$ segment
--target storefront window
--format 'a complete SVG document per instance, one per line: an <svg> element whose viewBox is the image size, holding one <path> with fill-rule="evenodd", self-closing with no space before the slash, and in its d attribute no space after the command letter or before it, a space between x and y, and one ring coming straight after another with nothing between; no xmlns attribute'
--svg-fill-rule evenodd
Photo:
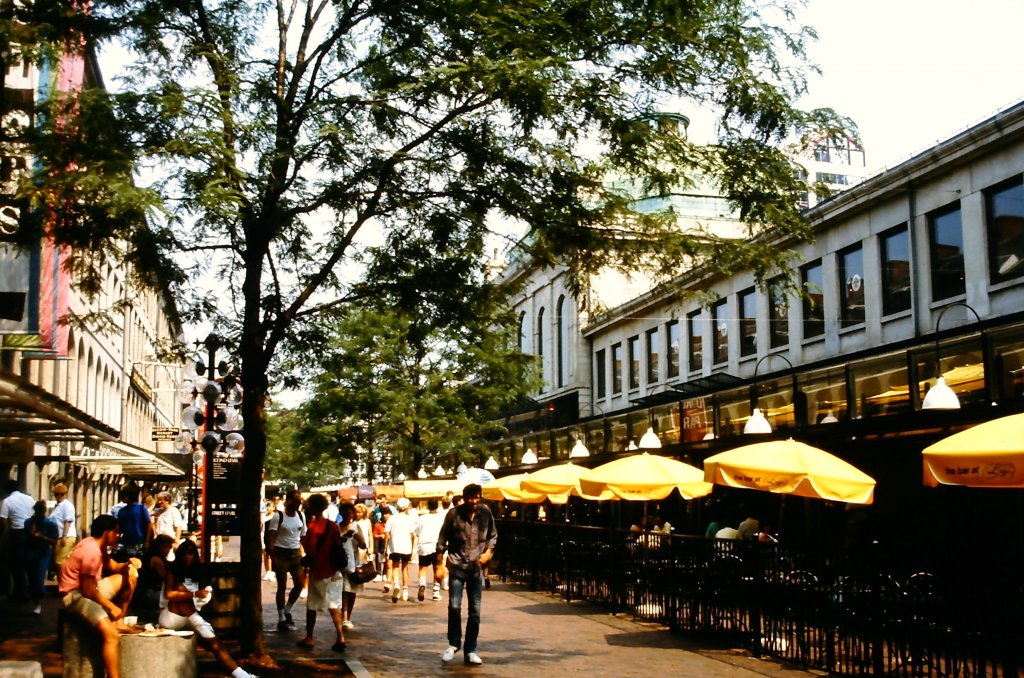
<svg viewBox="0 0 1024 678"><path fill-rule="evenodd" d="M852 375L854 402L851 403L855 418L863 418L910 411L910 395L905 353L897 353L856 364L852 368Z"/></svg>

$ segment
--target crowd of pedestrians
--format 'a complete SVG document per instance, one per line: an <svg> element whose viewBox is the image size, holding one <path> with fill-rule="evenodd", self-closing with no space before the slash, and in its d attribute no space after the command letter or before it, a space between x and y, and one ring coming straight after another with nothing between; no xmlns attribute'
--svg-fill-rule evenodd
<svg viewBox="0 0 1024 678"><path fill-rule="evenodd" d="M497 537L494 518L480 499L480 486L470 484L461 497L450 495L417 508L404 496L392 506L385 495L378 496L372 506L332 500L316 492L304 498L297 489L269 501L263 514L266 580L276 585L277 630L282 633L298 632L296 605L305 607L305 628L296 645L312 647L318 615L325 612L334 626L332 651L345 652L346 633L357 629L352 615L367 580L375 579L394 603L409 601L411 589L419 602L439 601L448 590L447 647L440 655L443 662L451 662L460 650L469 666L483 663L477 651L484 573ZM87 537L79 539L75 527L79 520L63 483L53 484L51 502L31 498L11 479L0 507L0 533L10 546L6 580L8 602L31 604L39 615L48 575L56 575L61 603L67 613L84 619L101 640L107 675L118 676L118 635L139 631L146 622L168 629L192 630L234 678L249 676L224 649L199 610L211 599L196 543L188 537L184 517L167 491L151 495L132 483L122 489L117 504L91 521ZM463 635L462 599L467 599L467 621ZM410 578L413 558L419 572L415 585Z"/></svg>
<svg viewBox="0 0 1024 678"><path fill-rule="evenodd" d="M409 499L402 496L393 506L385 495L377 495L373 509L345 502L332 503L326 495L313 493L303 503L298 490L288 491L280 507L272 508L275 500L270 500L265 515L265 550L270 562L264 580L277 582L278 632L298 631L292 611L307 589L305 633L296 644L309 648L315 645L313 632L319 613L327 612L334 624L336 639L331 649L342 653L347 648L346 632L357 628L352 619L353 607L364 587L355 574L362 563L373 563L376 569L375 581L382 583L383 592L394 603L410 600L411 564L415 557L418 570L416 600L426 602L428 582L431 587L431 601L441 601L444 589L450 593L447 614L447 647L441 654L441 661L450 663L461 650L467 666L484 663L477 650L486 567L493 555L497 536L495 521L488 507L482 504L480 485L469 484L459 498L451 494L440 500L429 500L422 512L414 509ZM467 600L467 619L463 636L462 616L463 598ZM337 547L345 551L339 562L331 554ZM291 576L291 592L286 589Z"/></svg>

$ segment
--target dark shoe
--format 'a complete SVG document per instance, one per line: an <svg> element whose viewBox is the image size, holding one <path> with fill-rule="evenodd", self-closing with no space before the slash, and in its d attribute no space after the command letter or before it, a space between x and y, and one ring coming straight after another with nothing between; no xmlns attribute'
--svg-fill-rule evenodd
<svg viewBox="0 0 1024 678"><path fill-rule="evenodd" d="M400 597L401 593L397 586L393 588L391 598L393 603L397 603Z"/></svg>
<svg viewBox="0 0 1024 678"><path fill-rule="evenodd" d="M418 599L421 603L425 598L426 586L421 584L418 590Z"/></svg>
<svg viewBox="0 0 1024 678"><path fill-rule="evenodd" d="M290 625L294 625L293 615L289 612L285 612L285 621Z"/></svg>
<svg viewBox="0 0 1024 678"><path fill-rule="evenodd" d="M486 589L490 589L491 587L491 583L489 577L485 577L484 580L484 588Z"/></svg>
<svg viewBox="0 0 1024 678"><path fill-rule="evenodd" d="M287 621L278 621L277 627L278 631L283 632L287 632L292 628Z"/></svg>
<svg viewBox="0 0 1024 678"><path fill-rule="evenodd" d="M342 642L336 642L332 645L331 649L336 652L344 652L346 649L346 643Z"/></svg>

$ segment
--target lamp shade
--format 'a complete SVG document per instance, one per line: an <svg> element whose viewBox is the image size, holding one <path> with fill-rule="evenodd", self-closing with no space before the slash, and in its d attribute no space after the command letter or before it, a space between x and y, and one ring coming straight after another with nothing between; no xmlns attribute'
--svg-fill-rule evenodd
<svg viewBox="0 0 1024 678"><path fill-rule="evenodd" d="M521 464L538 464L538 459L535 453L532 448L528 448L521 458Z"/></svg>
<svg viewBox="0 0 1024 678"><path fill-rule="evenodd" d="M490 471L496 470L500 468L499 464L496 460L492 454L486 461L483 468Z"/></svg>
<svg viewBox="0 0 1024 678"><path fill-rule="evenodd" d="M468 468L464 462L460 462L460 463L456 470L456 475L461 478L466 472Z"/></svg>
<svg viewBox="0 0 1024 678"><path fill-rule="evenodd" d="M744 434L768 434L772 432L770 424L761 412L759 408L755 407L752 412L750 417L744 425Z"/></svg>
<svg viewBox="0 0 1024 678"><path fill-rule="evenodd" d="M647 431L644 433L639 442L639 449L661 449L662 444L658 435L654 432L653 427L648 427Z"/></svg>
<svg viewBox="0 0 1024 678"><path fill-rule="evenodd" d="M446 472L444 468L440 465L439 465L434 469L433 474L435 476L441 476L446 475Z"/></svg>
<svg viewBox="0 0 1024 678"><path fill-rule="evenodd" d="M569 454L569 458L589 457L590 454L588 449L580 439L577 439Z"/></svg>
<svg viewBox="0 0 1024 678"><path fill-rule="evenodd" d="M946 383L944 377L940 376L936 381L935 385L928 391L922 402L922 409L929 410L949 410L960 409L960 402L955 392Z"/></svg>

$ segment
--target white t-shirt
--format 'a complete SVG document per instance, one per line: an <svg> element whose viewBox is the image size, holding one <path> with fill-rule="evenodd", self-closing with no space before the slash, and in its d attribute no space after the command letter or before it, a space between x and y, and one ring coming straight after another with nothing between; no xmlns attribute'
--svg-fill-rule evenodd
<svg viewBox="0 0 1024 678"><path fill-rule="evenodd" d="M68 538L77 538L76 521L76 512L74 506L69 500L65 498L58 503L54 508L50 516L52 520L57 523L61 535L64 535L64 531L65 523L70 522L66 535Z"/></svg>
<svg viewBox="0 0 1024 678"><path fill-rule="evenodd" d="M11 529L24 529L25 521L33 515L33 508L34 502L32 497L19 491L15 491L8 496L2 503L0 507L0 517L9 521L9 525Z"/></svg>
<svg viewBox="0 0 1024 678"><path fill-rule="evenodd" d="M416 528L416 519L407 512L400 512L390 518L386 524L386 532L389 536L389 552L398 554L411 555L413 550L413 538Z"/></svg>
<svg viewBox="0 0 1024 678"><path fill-rule="evenodd" d="M441 528L445 518L446 512L439 511L429 512L419 517L416 529L417 542L417 554L423 556L434 554L436 551L436 545Z"/></svg>
<svg viewBox="0 0 1024 678"><path fill-rule="evenodd" d="M307 532L304 516L298 510L294 516L289 516L284 511L280 511L270 520L267 530L276 531L274 546L281 548L294 550L300 548L300 540Z"/></svg>

